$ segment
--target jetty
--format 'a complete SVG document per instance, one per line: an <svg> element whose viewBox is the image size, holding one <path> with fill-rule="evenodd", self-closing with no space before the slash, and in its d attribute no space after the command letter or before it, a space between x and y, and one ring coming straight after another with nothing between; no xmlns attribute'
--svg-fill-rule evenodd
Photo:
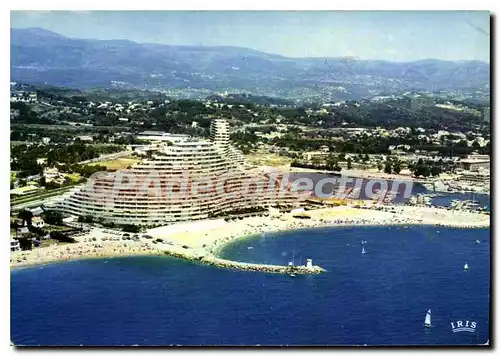
<svg viewBox="0 0 500 356"><path fill-rule="evenodd" d="M247 271L281 274L289 274L290 270L289 266L262 264L251 263L235 261L219 258L212 255L205 256L201 255L189 255L180 252L169 250L164 250L164 254L174 257L181 258L188 260L194 261L214 267ZM319 266L309 265L307 266L294 266L294 273L302 275L313 274L317 274L327 271Z"/></svg>

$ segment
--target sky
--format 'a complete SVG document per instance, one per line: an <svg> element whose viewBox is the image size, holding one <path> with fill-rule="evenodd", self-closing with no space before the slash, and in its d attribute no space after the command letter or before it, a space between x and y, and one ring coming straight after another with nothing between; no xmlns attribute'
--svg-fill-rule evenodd
<svg viewBox="0 0 500 356"><path fill-rule="evenodd" d="M126 39L141 43L155 43L176 45L231 46L244 47L290 57L355 57L361 59L375 59L401 62L432 58L446 60L478 60L489 62L490 54L490 14L486 11L295 11L59 11L11 11L11 28L40 27L69 37L93 39Z"/></svg>

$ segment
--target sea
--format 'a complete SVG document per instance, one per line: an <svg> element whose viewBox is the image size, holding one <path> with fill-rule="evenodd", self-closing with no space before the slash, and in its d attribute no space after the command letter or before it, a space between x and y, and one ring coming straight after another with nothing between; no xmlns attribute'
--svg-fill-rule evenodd
<svg viewBox="0 0 500 356"><path fill-rule="evenodd" d="M256 235L230 244L220 252L223 257L240 261L279 264L304 264L308 258L328 271L319 275L295 276L222 269L162 256L130 257L80 260L11 270L11 340L15 345L70 346L161 346L172 345L195 346L236 346L251 345L274 346L333 346L470 345L484 344L490 337L490 229L463 229L432 226L363 226L318 228ZM459 322L477 325L473 331L452 332ZM425 315L431 308L432 328L424 327ZM465 262L470 268L464 271Z"/></svg>

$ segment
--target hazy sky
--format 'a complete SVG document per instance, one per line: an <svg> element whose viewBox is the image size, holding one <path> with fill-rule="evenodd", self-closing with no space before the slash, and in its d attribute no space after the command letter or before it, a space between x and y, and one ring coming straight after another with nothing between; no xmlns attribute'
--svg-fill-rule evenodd
<svg viewBox="0 0 500 356"><path fill-rule="evenodd" d="M354 56L363 59L379 59L395 61L405 61L432 58L447 60L480 60L489 62L490 30L489 13L485 11L411 12L368 11L364 12L328 11L275 11L271 12L217 11L206 12L172 11L92 11L74 12L12 11L11 16L11 27L41 27L70 37L102 39L127 39L138 42L159 43L176 45L237 46L293 57L329 57Z"/></svg>

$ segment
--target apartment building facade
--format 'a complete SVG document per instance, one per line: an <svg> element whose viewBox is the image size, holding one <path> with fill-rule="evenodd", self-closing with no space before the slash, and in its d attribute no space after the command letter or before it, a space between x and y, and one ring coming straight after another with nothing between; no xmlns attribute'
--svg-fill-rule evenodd
<svg viewBox="0 0 500 356"><path fill-rule="evenodd" d="M128 169L112 173L102 173L91 179L82 189L75 191L60 203L59 208L66 213L79 216L89 215L106 222L152 226L158 226L176 222L207 219L247 209L260 208L264 209L277 206L297 206L299 201L291 190L291 186L282 174L265 172L246 168L243 163L243 155L229 143L229 126L226 121L218 119L212 122L210 140L191 138L156 147L150 156Z"/></svg>

